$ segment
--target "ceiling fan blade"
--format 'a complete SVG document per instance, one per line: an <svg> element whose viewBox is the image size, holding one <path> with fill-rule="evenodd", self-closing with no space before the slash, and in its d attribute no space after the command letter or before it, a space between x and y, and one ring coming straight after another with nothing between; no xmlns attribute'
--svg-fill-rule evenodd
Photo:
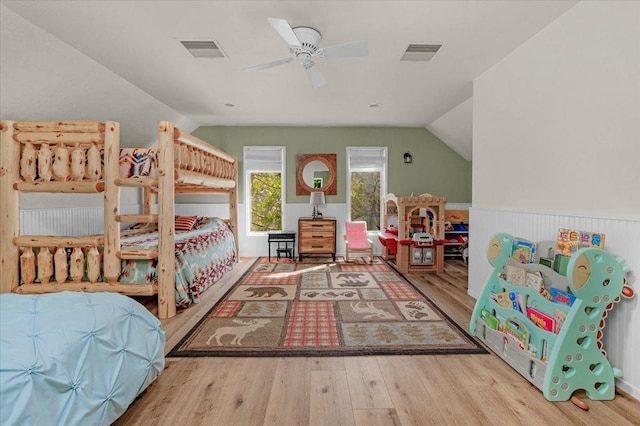
<svg viewBox="0 0 640 426"><path fill-rule="evenodd" d="M312 62L304 66L305 72L313 88L317 88L320 87L326 83L325 79L323 77L319 71L316 65Z"/></svg>
<svg viewBox="0 0 640 426"><path fill-rule="evenodd" d="M287 21L283 19L271 18L267 18L269 22L273 27L287 43L290 47L291 46L301 47L301 43L293 31L291 27Z"/></svg>
<svg viewBox="0 0 640 426"><path fill-rule="evenodd" d="M335 58L358 57L364 57L368 56L368 44L366 40L357 42L339 45L331 46L319 49L312 55L323 58Z"/></svg>
<svg viewBox="0 0 640 426"><path fill-rule="evenodd" d="M287 58L283 59L267 63L256 65L245 69L248 71L255 72L271 68L280 65L294 61L293 60L293 58Z"/></svg>

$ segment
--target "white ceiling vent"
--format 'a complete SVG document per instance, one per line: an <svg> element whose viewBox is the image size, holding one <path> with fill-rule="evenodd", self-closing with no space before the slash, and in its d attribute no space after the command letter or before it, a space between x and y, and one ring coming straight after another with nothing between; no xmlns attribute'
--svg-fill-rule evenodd
<svg viewBox="0 0 640 426"><path fill-rule="evenodd" d="M213 40L180 40L180 43L196 58L225 58L226 56L222 50L217 43Z"/></svg>
<svg viewBox="0 0 640 426"><path fill-rule="evenodd" d="M430 61L439 50L442 46L442 44L411 43L408 47L401 59L401 61Z"/></svg>

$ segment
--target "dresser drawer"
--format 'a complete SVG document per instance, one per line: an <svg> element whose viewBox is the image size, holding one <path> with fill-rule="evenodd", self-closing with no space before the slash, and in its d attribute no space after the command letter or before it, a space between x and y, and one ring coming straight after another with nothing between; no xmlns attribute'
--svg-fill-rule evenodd
<svg viewBox="0 0 640 426"><path fill-rule="evenodd" d="M335 232L335 221L311 220L309 221L300 221L300 231L309 235L320 233L329 233L333 235Z"/></svg>
<svg viewBox="0 0 640 426"><path fill-rule="evenodd" d="M325 251L333 251L335 239L334 239L333 235L314 235L310 236L305 236L304 240L300 240L300 249L304 251L322 250Z"/></svg>

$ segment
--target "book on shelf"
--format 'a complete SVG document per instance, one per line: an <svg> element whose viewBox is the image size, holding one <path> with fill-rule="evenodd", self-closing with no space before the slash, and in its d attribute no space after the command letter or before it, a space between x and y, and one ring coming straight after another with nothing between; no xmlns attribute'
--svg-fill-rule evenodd
<svg viewBox="0 0 640 426"><path fill-rule="evenodd" d="M537 271L532 273L527 272L526 277L526 281L525 286L528 287L535 289L539 293L543 287L544 283L543 278L541 272Z"/></svg>
<svg viewBox="0 0 640 426"><path fill-rule="evenodd" d="M550 288L549 291L552 299L551 300L555 303L563 304L568 306L572 306L576 298L574 295L566 291L561 290L556 288Z"/></svg>
<svg viewBox="0 0 640 426"><path fill-rule="evenodd" d="M563 228L559 228L556 243L556 254L567 256L572 256L578 249L587 247L604 249L605 234L596 232L592 232Z"/></svg>
<svg viewBox="0 0 640 426"><path fill-rule="evenodd" d="M535 263L536 257L536 253L537 243L525 239L519 238L514 238L512 245L512 251L511 258L512 258L524 264Z"/></svg>
<svg viewBox="0 0 640 426"><path fill-rule="evenodd" d="M554 308L553 313L553 317L555 321L555 334L559 334L566 319L567 315L566 313L561 310L557 308Z"/></svg>
<svg viewBox="0 0 640 426"><path fill-rule="evenodd" d="M527 273L525 269L520 267L509 265L505 265L506 281L514 285L522 286L526 286L526 275Z"/></svg>
<svg viewBox="0 0 640 426"><path fill-rule="evenodd" d="M516 318L507 318L503 328L503 332L508 335L513 336L520 345L523 350L527 348L529 343L529 332L526 326L525 326Z"/></svg>
<svg viewBox="0 0 640 426"><path fill-rule="evenodd" d="M542 329L550 332L555 333L556 327L556 321L553 317L546 314L533 307L528 307L526 312L530 320L538 327Z"/></svg>
<svg viewBox="0 0 640 426"><path fill-rule="evenodd" d="M497 293L493 293L491 296L493 300L495 300L498 305L505 308L513 308L513 303L510 297L510 293L508 292L501 292Z"/></svg>
<svg viewBox="0 0 640 426"><path fill-rule="evenodd" d="M485 309L484 308L481 312L480 316L491 329L498 330L500 325L499 322L498 318Z"/></svg>

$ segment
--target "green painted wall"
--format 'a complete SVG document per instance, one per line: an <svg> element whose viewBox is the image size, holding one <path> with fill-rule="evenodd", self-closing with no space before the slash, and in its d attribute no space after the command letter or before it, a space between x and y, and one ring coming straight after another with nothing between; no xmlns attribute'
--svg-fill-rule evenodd
<svg viewBox="0 0 640 426"><path fill-rule="evenodd" d="M305 153L337 153L337 176L338 194L334 196L327 196L327 201L333 203L346 203L346 146L388 146L388 191L400 196L413 194L429 193L446 197L449 203L471 203L471 164L424 128L377 128L355 127L246 127L224 126L203 126L193 131L193 135L222 149L229 154L237 156L240 162L239 194L243 194L242 156L244 145L259 146L286 146L286 187L288 203L308 203L308 196L295 196L295 155ZM413 155L413 164L403 163L403 154L408 151Z"/></svg>

